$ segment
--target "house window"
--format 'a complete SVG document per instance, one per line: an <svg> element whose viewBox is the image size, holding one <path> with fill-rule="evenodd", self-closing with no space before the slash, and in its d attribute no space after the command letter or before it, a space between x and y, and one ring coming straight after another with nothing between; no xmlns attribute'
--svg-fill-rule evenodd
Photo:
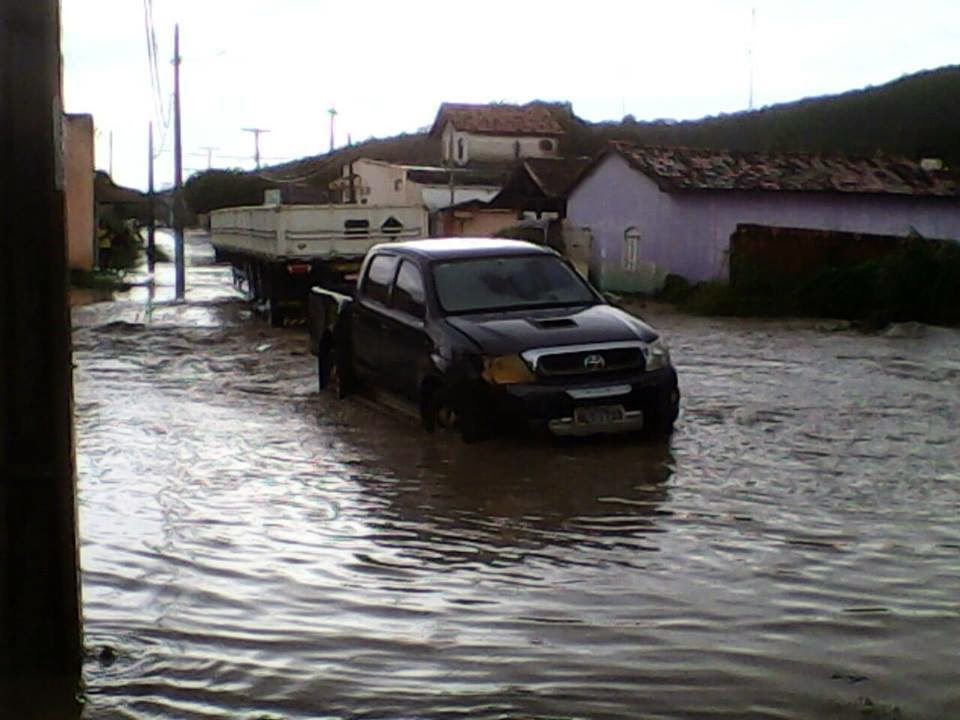
<svg viewBox="0 0 960 720"><path fill-rule="evenodd" d="M401 191L403 186L403 180L399 178L397 178L394 182L394 187L397 192Z"/></svg>
<svg viewBox="0 0 960 720"><path fill-rule="evenodd" d="M519 159L521 152L521 146L519 140L514 140L514 155L515 159Z"/></svg>
<svg viewBox="0 0 960 720"><path fill-rule="evenodd" d="M548 139L542 139L539 143L540 150L546 152L550 152L554 150L554 145L552 140Z"/></svg>
<svg viewBox="0 0 960 720"><path fill-rule="evenodd" d="M631 226L624 231L624 244L622 262L623 268L628 271L635 271L639 270L641 261L641 235L639 229L635 226Z"/></svg>
<svg viewBox="0 0 960 720"><path fill-rule="evenodd" d="M457 158L459 162L463 162L465 159L465 143L463 138L458 138L457 143Z"/></svg>

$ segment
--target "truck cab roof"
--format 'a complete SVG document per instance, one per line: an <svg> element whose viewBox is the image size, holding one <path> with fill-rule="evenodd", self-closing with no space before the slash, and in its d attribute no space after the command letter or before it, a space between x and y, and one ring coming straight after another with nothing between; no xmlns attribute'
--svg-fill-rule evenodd
<svg viewBox="0 0 960 720"><path fill-rule="evenodd" d="M487 257L518 256L536 254L554 254L553 249L525 241L506 239L457 237L455 238L438 238L390 243L383 243L371 248L370 252L388 251L395 254L413 257L428 261L437 261Z"/></svg>

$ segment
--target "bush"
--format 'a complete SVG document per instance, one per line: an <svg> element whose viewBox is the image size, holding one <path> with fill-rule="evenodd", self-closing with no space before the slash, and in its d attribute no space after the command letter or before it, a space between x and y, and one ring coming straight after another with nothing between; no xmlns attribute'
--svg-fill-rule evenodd
<svg viewBox="0 0 960 720"><path fill-rule="evenodd" d="M948 241L934 241L916 237L904 241L898 250L882 258L847 266L830 266L802 276L776 276L753 273L736 287L716 282L704 283L691 287L681 278L671 275L660 297L695 313L715 315L744 315L767 316L801 315L863 321L870 326L878 327L893 322L915 321L948 325L960 325L960 244Z"/></svg>

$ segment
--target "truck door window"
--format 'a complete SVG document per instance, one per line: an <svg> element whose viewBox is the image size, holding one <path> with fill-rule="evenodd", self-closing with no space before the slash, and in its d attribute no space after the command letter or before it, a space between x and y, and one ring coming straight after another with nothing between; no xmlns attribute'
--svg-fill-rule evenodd
<svg viewBox="0 0 960 720"><path fill-rule="evenodd" d="M421 319L425 318L425 294L422 276L417 266L409 261L403 261L398 272L396 283L392 298L392 306L398 310Z"/></svg>
<svg viewBox="0 0 960 720"><path fill-rule="evenodd" d="M388 301L390 287L395 277L398 257L390 255L376 255L371 261L362 288L362 295L371 300L386 305Z"/></svg>

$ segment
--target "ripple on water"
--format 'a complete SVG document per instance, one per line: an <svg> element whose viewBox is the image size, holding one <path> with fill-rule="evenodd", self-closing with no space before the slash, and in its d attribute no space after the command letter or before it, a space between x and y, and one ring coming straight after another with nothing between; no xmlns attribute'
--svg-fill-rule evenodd
<svg viewBox="0 0 960 720"><path fill-rule="evenodd" d="M958 685L960 511L960 393L944 392L955 376L960 333L935 330L911 340L818 331L800 325L710 320L667 314L652 319L670 338L684 390L682 419L671 443L628 440L565 443L506 439L475 447L423 434L416 424L358 402L335 404L314 392L314 368L301 330L274 330L252 318L229 287L227 270L206 265L190 268L190 302L168 303L165 274L148 309L143 295L74 310L77 440L85 622L88 647L116 647L114 663L86 662L87 720L117 717L638 717L862 717L864 697L913 717L949 717L960 705Z"/></svg>

